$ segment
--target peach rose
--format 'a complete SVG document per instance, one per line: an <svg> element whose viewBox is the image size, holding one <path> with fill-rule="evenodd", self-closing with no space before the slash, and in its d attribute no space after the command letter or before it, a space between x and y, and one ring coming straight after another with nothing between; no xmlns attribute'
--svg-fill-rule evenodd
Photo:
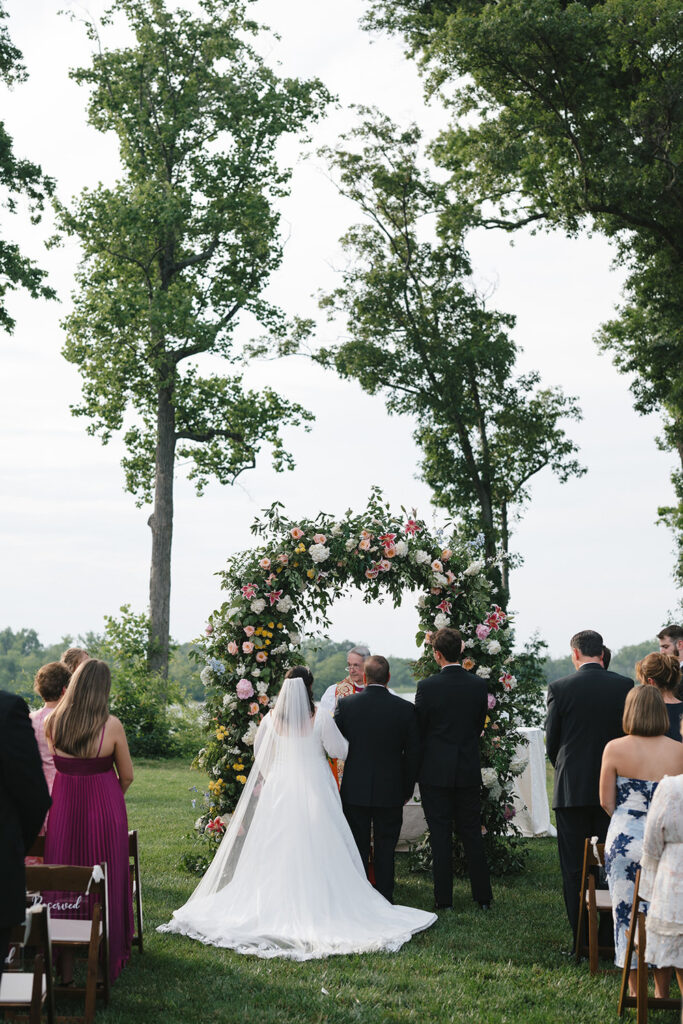
<svg viewBox="0 0 683 1024"><path fill-rule="evenodd" d="M247 637L251 637L255 632L255 627L251 625L246 625L248 626L244 627L244 631Z"/></svg>
<svg viewBox="0 0 683 1024"><path fill-rule="evenodd" d="M248 710L249 715L253 715L258 713L259 709L259 705L256 701L249 704L249 712Z"/></svg>
<svg viewBox="0 0 683 1024"><path fill-rule="evenodd" d="M289 532L291 536L294 540L298 540L304 536L304 532L300 528L296 527Z"/></svg>
<svg viewBox="0 0 683 1024"><path fill-rule="evenodd" d="M360 550L367 551L370 547L370 538L364 538L360 541L359 546Z"/></svg>
<svg viewBox="0 0 683 1024"><path fill-rule="evenodd" d="M313 539L315 544L325 544L327 539L325 535L319 533L315 534Z"/></svg>
<svg viewBox="0 0 683 1024"><path fill-rule="evenodd" d="M263 651L259 651L256 655L256 661L262 663L267 660L268 656L267 652Z"/></svg>
<svg viewBox="0 0 683 1024"><path fill-rule="evenodd" d="M238 654L239 650L238 644L234 641L230 641L227 646L228 653L233 656Z"/></svg>
<svg viewBox="0 0 683 1024"><path fill-rule="evenodd" d="M242 649L243 653L248 654L252 653L254 649L254 643L250 641L246 641L242 643Z"/></svg>
<svg viewBox="0 0 683 1024"><path fill-rule="evenodd" d="M271 565L270 558L265 557L260 560L259 565L263 570L269 569Z"/></svg>

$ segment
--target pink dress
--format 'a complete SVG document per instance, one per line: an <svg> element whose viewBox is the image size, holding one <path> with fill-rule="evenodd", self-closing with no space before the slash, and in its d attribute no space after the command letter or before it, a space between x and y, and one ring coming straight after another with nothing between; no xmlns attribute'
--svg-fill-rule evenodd
<svg viewBox="0 0 683 1024"><path fill-rule="evenodd" d="M103 728L98 756L91 758L64 757L54 754L56 773L52 795L53 800L45 846L45 863L90 866L107 861L109 918L109 980L114 981L130 958L133 923L132 897L129 877L128 826L125 800L114 767L113 755L99 757L104 732ZM90 915L89 898L76 910L53 910L51 916L84 918Z"/></svg>

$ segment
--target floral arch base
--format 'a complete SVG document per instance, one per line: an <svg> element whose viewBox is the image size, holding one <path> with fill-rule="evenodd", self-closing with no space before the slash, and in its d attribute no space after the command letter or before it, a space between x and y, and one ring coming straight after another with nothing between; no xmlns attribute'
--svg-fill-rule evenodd
<svg viewBox="0 0 683 1024"><path fill-rule="evenodd" d="M320 628L328 625L328 612L335 599L352 587L360 588L367 603L390 597L397 607L408 590L416 594L420 625L416 643L423 646L426 633L449 624L461 630L466 645L462 664L489 683L489 714L482 738L482 823L491 868L499 872L521 866L523 853L512 819L512 779L522 769L514 754L519 742L518 726L532 723L540 692L538 673L531 672L525 680L511 654L513 637L510 616L491 600L493 566L477 555L477 548L432 530L413 513L392 514L375 489L364 512L337 518L321 513L314 520L289 520L277 502L252 527L258 545L231 558L221 575L227 600L210 618L203 638L197 642L196 656L205 663L200 676L206 688L208 741L194 762L209 775L203 815L196 822L197 835L214 847L224 831L222 817L233 811L253 761L253 742L259 721L273 703L287 668L302 662L304 629L313 622ZM428 644L414 667L418 680L437 669ZM207 856L185 858L205 866Z"/></svg>

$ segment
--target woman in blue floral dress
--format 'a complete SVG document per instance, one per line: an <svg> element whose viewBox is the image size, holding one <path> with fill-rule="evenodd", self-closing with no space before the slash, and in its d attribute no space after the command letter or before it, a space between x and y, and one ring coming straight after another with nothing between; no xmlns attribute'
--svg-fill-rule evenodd
<svg viewBox="0 0 683 1024"><path fill-rule="evenodd" d="M624 967L636 872L640 864L647 813L658 783L664 775L676 775L683 772L683 746L668 737L669 719L661 693L654 686L642 686L632 689L627 696L623 719L624 737L610 741L604 749L600 781L600 798L603 809L612 816L605 843L605 865L613 908L615 939L615 964ZM667 995L671 971L655 969L655 992L660 996ZM636 972L632 968L629 983L631 993L635 994Z"/></svg>

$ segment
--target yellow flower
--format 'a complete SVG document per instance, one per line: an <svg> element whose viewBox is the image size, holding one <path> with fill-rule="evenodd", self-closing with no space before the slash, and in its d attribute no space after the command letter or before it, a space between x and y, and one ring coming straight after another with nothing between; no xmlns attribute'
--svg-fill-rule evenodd
<svg viewBox="0 0 683 1024"><path fill-rule="evenodd" d="M293 563L295 567L297 567L299 566L299 562L298 561L294 561L294 563Z"/></svg>
<svg viewBox="0 0 683 1024"><path fill-rule="evenodd" d="M487 715L485 720L484 727L485 729L489 724L490 720L490 716Z"/></svg>
<svg viewBox="0 0 683 1024"><path fill-rule="evenodd" d="M260 636L261 635L263 630L262 627L258 627L255 631L254 635L256 636Z"/></svg>
<svg viewBox="0 0 683 1024"><path fill-rule="evenodd" d="M308 569L307 572L307 577L311 579L315 577L316 573L315 569Z"/></svg>
<svg viewBox="0 0 683 1024"><path fill-rule="evenodd" d="M282 572L282 567L278 567L276 571L278 575L279 574Z"/></svg>
<svg viewBox="0 0 683 1024"><path fill-rule="evenodd" d="M237 763L232 766L235 771L243 771L244 767L245 766L241 763Z"/></svg>
<svg viewBox="0 0 683 1024"><path fill-rule="evenodd" d="M295 548L295 552L299 553L303 553L306 549L304 544L303 543L299 543L299 545Z"/></svg>
<svg viewBox="0 0 683 1024"><path fill-rule="evenodd" d="M280 622L278 623L277 624L277 629L282 629L284 628L284 624Z"/></svg>
<svg viewBox="0 0 683 1024"><path fill-rule="evenodd" d="M236 775L236 781L240 782L243 786L247 781L246 776L242 775L238 775L237 777Z"/></svg>
<svg viewBox="0 0 683 1024"><path fill-rule="evenodd" d="M271 630L275 628L275 626L274 622L270 621L272 622L268 622L268 629Z"/></svg>
<svg viewBox="0 0 683 1024"><path fill-rule="evenodd" d="M271 639L266 639L265 643L266 645L270 645L272 643Z"/></svg>

